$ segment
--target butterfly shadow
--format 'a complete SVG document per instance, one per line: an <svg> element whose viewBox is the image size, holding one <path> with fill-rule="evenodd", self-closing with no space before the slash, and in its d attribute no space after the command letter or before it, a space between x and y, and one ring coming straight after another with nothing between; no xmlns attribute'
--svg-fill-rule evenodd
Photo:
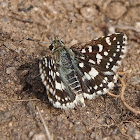
<svg viewBox="0 0 140 140"><path fill-rule="evenodd" d="M30 99L39 99L41 102L45 102L49 108L50 106L51 108L51 104L50 104L48 99L47 96L45 87L42 82L40 77L39 68L39 61L38 59L34 59L30 61L30 62L22 64L22 65L18 67L17 72L18 73L16 73L22 87L20 91L17 92L18 96L20 99L30 101Z"/></svg>

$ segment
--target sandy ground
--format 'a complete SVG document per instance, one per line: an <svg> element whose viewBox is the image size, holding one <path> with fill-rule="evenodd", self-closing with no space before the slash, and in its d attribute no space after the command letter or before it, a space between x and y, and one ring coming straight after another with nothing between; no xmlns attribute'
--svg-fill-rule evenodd
<svg viewBox="0 0 140 140"><path fill-rule="evenodd" d="M120 99L107 95L99 97L94 100L85 100L86 107L79 107L66 111L54 108L48 101L45 89L39 76L38 67L38 59L50 53L48 48L50 39L56 37L61 38L64 34L71 18L74 21L63 40L68 48L75 43L89 41L95 38L115 32L120 31L126 33L129 39L128 44L128 53L119 71L124 72L123 77L126 84L125 97L126 102L132 107L138 111L140 108L140 30L140 0L122 0L118 1L108 0L58 0L27 0L4 0L0 0L0 140L25 140L36 139L43 140L47 139L45 131L36 108L38 106L48 128L55 140L70 140L87 140L91 139L100 140L129 140L133 139L138 140L140 139L140 115L133 113L126 108ZM115 94L120 94L120 83L118 83L112 93ZM39 41L43 41L48 42L45 44L36 42ZM37 41L30 41L25 39L31 38Z"/></svg>

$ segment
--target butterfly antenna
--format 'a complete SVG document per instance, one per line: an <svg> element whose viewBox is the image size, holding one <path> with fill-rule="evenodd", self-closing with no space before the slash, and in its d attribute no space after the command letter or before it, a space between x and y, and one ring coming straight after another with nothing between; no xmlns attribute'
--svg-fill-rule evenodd
<svg viewBox="0 0 140 140"><path fill-rule="evenodd" d="M71 25L73 20L71 19L69 22L68 26L64 34L60 39L61 40L63 40L61 39L65 37L67 33L69 28L70 28Z"/></svg>
<svg viewBox="0 0 140 140"><path fill-rule="evenodd" d="M42 41L35 40L31 38L26 38L26 40L32 41L37 43L50 44L50 43ZM23 40L22 39L22 41L23 41Z"/></svg>

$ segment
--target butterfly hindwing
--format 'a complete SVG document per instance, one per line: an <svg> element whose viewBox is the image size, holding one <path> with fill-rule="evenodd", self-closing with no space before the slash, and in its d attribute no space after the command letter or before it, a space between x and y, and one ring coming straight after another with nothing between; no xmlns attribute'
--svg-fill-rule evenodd
<svg viewBox="0 0 140 140"><path fill-rule="evenodd" d="M56 107L59 108L64 108L62 109L69 108L74 108L77 103L79 102L80 98L80 96L76 95L63 81L61 77L61 73L59 72L55 62L53 58L50 56L49 56L42 58L42 59L39 64L40 72L42 81L46 88L49 101Z"/></svg>

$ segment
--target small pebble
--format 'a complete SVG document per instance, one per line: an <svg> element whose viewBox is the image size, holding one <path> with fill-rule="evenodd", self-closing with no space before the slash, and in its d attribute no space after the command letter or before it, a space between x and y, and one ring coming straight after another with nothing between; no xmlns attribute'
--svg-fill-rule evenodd
<svg viewBox="0 0 140 140"><path fill-rule="evenodd" d="M15 71L15 67L9 67L6 69L6 73L9 74L13 73Z"/></svg>

